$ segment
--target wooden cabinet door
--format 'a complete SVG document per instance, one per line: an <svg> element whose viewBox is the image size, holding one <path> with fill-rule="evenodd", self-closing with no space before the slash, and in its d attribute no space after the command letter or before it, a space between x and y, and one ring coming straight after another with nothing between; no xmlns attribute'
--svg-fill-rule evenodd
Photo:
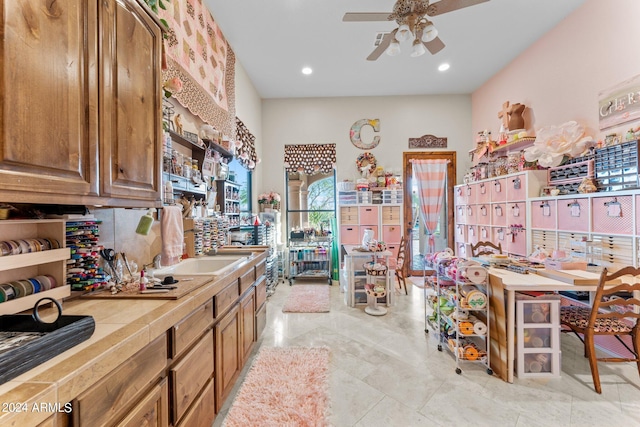
<svg viewBox="0 0 640 427"><path fill-rule="evenodd" d="M94 24L97 18L96 2L81 0L67 0L59 2L3 1L0 22L2 34L0 50L0 89L3 97L0 116L0 199L10 202L82 203L83 199L69 196L94 196L98 194L97 94L96 32Z"/></svg>
<svg viewBox="0 0 640 427"><path fill-rule="evenodd" d="M162 129L161 124L161 62L162 34L158 25L135 0L103 0L101 4L99 28L101 55L100 97L101 193L105 197L133 199L131 203L137 206L160 205Z"/></svg>
<svg viewBox="0 0 640 427"><path fill-rule="evenodd" d="M166 427L169 425L168 418L168 389L166 377L157 385L152 388L128 414L121 422L116 425L119 427Z"/></svg>
<svg viewBox="0 0 640 427"><path fill-rule="evenodd" d="M255 292L253 289L240 301L241 319L241 353L243 364L247 359L252 349L255 338Z"/></svg>
<svg viewBox="0 0 640 427"><path fill-rule="evenodd" d="M215 369L216 413L219 412L226 398L230 392L241 369L240 342L241 333L240 326L240 314L239 305L235 305L222 319L215 327Z"/></svg>

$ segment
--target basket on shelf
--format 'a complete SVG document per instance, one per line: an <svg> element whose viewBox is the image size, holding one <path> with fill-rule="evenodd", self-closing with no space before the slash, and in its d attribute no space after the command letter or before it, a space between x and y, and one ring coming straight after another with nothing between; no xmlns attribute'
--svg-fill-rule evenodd
<svg viewBox="0 0 640 427"><path fill-rule="evenodd" d="M380 263L376 263L370 262L372 263L368 263L364 264L364 268L367 275L376 276L385 276L387 273L388 267L385 265Z"/></svg>

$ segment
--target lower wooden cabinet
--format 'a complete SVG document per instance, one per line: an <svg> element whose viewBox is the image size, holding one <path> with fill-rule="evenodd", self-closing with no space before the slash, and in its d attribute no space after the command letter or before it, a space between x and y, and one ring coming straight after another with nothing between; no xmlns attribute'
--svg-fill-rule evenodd
<svg viewBox="0 0 640 427"><path fill-rule="evenodd" d="M242 359L240 353L241 326L239 305L235 305L220 321L215 327L215 345L216 349L215 356L215 388L216 414L219 410L230 392L241 369L241 363Z"/></svg>
<svg viewBox="0 0 640 427"><path fill-rule="evenodd" d="M79 427L85 426L92 427L106 425L112 425L130 411L133 404L141 399L140 394L165 375L167 363L167 335L163 334L122 364L101 380L78 397L73 403L73 425Z"/></svg>
<svg viewBox="0 0 640 427"><path fill-rule="evenodd" d="M240 301L241 319L241 350L242 364L244 365L253 347L255 340L255 289L253 289Z"/></svg>
<svg viewBox="0 0 640 427"><path fill-rule="evenodd" d="M165 378L143 397L140 401L121 422L116 425L119 427L168 427L168 392L167 379Z"/></svg>
<svg viewBox="0 0 640 427"><path fill-rule="evenodd" d="M266 320L267 304L265 303L257 310L255 315L256 327L256 339L260 337L266 326Z"/></svg>
<svg viewBox="0 0 640 427"><path fill-rule="evenodd" d="M213 331L209 330L191 350L177 363L170 369L169 376L171 381L172 401L171 409L172 420L174 425L180 420L205 385L212 377L214 370L214 346Z"/></svg>
<svg viewBox="0 0 640 427"><path fill-rule="evenodd" d="M215 418L215 413L214 409L215 405L215 393L213 380L211 380L205 388L202 394L201 394L187 413L177 426L180 427L184 427L211 426Z"/></svg>

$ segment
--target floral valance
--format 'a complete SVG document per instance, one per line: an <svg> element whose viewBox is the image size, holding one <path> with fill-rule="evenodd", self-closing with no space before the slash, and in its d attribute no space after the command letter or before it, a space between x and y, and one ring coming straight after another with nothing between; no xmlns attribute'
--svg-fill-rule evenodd
<svg viewBox="0 0 640 427"><path fill-rule="evenodd" d="M167 21L169 28L167 39L164 45L167 56L167 67L163 72L164 81L177 77L182 81L182 89L171 95L183 106L209 124L229 136L235 135L235 56L203 1L177 0L164 3L167 10L159 9L159 17Z"/></svg>
<svg viewBox="0 0 640 427"><path fill-rule="evenodd" d="M246 169L253 170L258 162L255 146L255 136L249 131L241 120L236 117L236 156L238 160Z"/></svg>
<svg viewBox="0 0 640 427"><path fill-rule="evenodd" d="M302 144L300 145L285 145L284 164L287 171L293 173L297 172L312 175L319 173L327 174L332 172L335 167L336 159L336 144Z"/></svg>

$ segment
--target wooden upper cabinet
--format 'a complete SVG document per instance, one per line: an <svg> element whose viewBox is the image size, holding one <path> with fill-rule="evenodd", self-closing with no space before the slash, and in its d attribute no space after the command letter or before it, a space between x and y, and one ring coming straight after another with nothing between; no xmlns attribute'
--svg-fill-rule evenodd
<svg viewBox="0 0 640 427"><path fill-rule="evenodd" d="M161 200L161 142L162 138L161 75L162 33L157 24L140 5L136 0L106 0L101 2L99 23L101 68L100 85L100 117L101 165L102 169L101 194L107 197L121 197L153 202Z"/></svg>
<svg viewBox="0 0 640 427"><path fill-rule="evenodd" d="M63 2L37 2L25 0L1 1L0 22L2 29L0 53L0 90L3 95L0 118L0 196L3 201L16 202L60 202L65 199L60 194L85 196L98 195L97 134L97 103L96 34L89 30L85 35L85 23L97 20L96 2L81 0L67 0Z"/></svg>
<svg viewBox="0 0 640 427"><path fill-rule="evenodd" d="M0 200L4 202L45 203L144 207L161 205L161 63L162 33L159 25L136 0L85 0L45 1L13 0L0 2L0 92L3 96L0 109Z"/></svg>

